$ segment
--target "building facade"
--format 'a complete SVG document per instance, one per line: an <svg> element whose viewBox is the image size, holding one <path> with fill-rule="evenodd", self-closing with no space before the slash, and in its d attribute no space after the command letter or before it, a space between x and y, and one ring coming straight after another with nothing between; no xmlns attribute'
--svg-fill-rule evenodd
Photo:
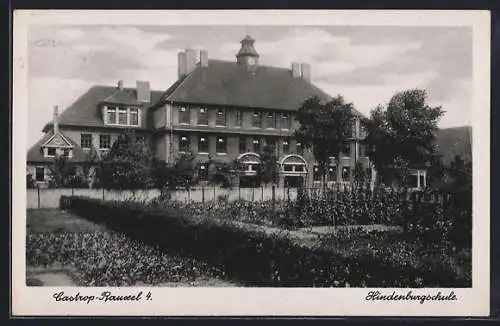
<svg viewBox="0 0 500 326"><path fill-rule="evenodd" d="M259 154L266 145L273 145L279 171L278 184L293 186L300 184L311 186L320 181L319 171L312 152L304 148L292 137L299 126L295 118L298 109L306 98L316 96L322 101L328 101L331 97L311 83L311 65L304 63L291 63L291 69L259 65L259 55L254 46L255 40L247 35L241 42L241 46L234 61L211 60L205 50L198 52L191 49L178 53L178 79L166 92L150 91L148 82L137 82L137 89L125 88L120 81L117 87L96 86L90 89L60 115L55 111L53 122L48 124L44 129L47 134L28 151L28 170L40 183L47 179L47 164L55 156L53 151L58 151L76 163L83 161L92 149L99 154L105 153L123 129L132 129L150 145L157 159L168 164L174 163L182 153L194 153L201 176L210 160L228 163L238 162L241 185L255 177L258 165L262 163ZM366 170L371 166L360 142L365 135L360 125L361 114L356 111L353 133L342 152L332 157L327 180L332 183L353 181L354 166L359 162Z"/></svg>

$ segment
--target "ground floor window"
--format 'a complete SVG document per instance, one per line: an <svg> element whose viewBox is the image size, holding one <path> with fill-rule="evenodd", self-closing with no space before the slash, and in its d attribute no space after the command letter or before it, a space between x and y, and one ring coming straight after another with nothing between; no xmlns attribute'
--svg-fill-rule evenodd
<svg viewBox="0 0 500 326"><path fill-rule="evenodd" d="M208 165L206 164L201 164L199 168L198 174L199 180L200 180L204 181L208 179Z"/></svg>
<svg viewBox="0 0 500 326"><path fill-rule="evenodd" d="M345 181L349 181L350 179L350 167L343 167L342 170L342 180Z"/></svg>
<svg viewBox="0 0 500 326"><path fill-rule="evenodd" d="M37 167L35 171L35 180L38 182L43 182L45 180L45 176L44 169L43 167Z"/></svg>
<svg viewBox="0 0 500 326"><path fill-rule="evenodd" d="M329 166L328 171L328 180L331 181L337 181L337 168L334 166Z"/></svg>
<svg viewBox="0 0 500 326"><path fill-rule="evenodd" d="M321 175L320 171L319 166L318 167L317 165L313 167L313 181L321 181Z"/></svg>
<svg viewBox="0 0 500 326"><path fill-rule="evenodd" d="M296 188L300 187L302 186L304 182L304 178L301 176L285 176L284 181L285 187Z"/></svg>
<svg viewBox="0 0 500 326"><path fill-rule="evenodd" d="M239 187L242 188L250 188L260 186L260 184L258 178L255 176L241 176L239 182Z"/></svg>

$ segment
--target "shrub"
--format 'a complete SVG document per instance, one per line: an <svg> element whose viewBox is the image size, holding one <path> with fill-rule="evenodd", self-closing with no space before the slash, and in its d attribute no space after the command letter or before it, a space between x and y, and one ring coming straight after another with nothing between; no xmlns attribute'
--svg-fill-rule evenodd
<svg viewBox="0 0 500 326"><path fill-rule="evenodd" d="M186 211L173 206L168 208L152 205L146 208L135 202L109 202L81 197L65 197L60 200L64 207L86 218L99 223L104 223L113 229L121 231L135 239L207 261L214 266L223 266L225 272L230 278L244 281L250 284L261 286L318 286L323 287L351 285L356 287L369 286L402 287L437 287L470 287L470 278L459 274L447 263L440 259L426 260L426 257L414 256L415 260L405 261L407 252L386 252L388 255L374 255L372 250L358 250L340 251L328 246L313 248L300 246L282 234L267 234L261 231L249 230L227 221L204 217L202 213L196 218L191 218Z"/></svg>

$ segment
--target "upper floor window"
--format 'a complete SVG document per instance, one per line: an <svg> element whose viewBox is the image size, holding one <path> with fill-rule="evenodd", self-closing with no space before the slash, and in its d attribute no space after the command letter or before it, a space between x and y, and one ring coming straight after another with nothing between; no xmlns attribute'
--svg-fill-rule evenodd
<svg viewBox="0 0 500 326"><path fill-rule="evenodd" d="M216 121L216 126L226 126L226 113L225 109L219 109L217 110Z"/></svg>
<svg viewBox="0 0 500 326"><path fill-rule="evenodd" d="M285 154L289 154L290 150L290 147L289 140L285 139L284 141L283 139L283 153Z"/></svg>
<svg viewBox="0 0 500 326"><path fill-rule="evenodd" d="M130 122L129 124L133 126L138 126L139 124L138 109L136 108L131 108L129 112L130 116Z"/></svg>
<svg viewBox="0 0 500 326"><path fill-rule="evenodd" d="M99 138L99 148L102 149L109 149L111 146L111 139L110 135L103 135L101 134Z"/></svg>
<svg viewBox="0 0 500 326"><path fill-rule="evenodd" d="M261 112L257 111L254 111L253 115L252 124L253 127L261 128L262 126L262 116Z"/></svg>
<svg viewBox="0 0 500 326"><path fill-rule="evenodd" d="M179 137L179 151L182 152L187 152L190 150L190 146L189 137L186 135L182 135L180 136Z"/></svg>
<svg viewBox="0 0 500 326"><path fill-rule="evenodd" d="M266 128L276 128L276 120L275 113L273 112L268 112L266 115Z"/></svg>
<svg viewBox="0 0 500 326"><path fill-rule="evenodd" d="M258 138L254 138L252 141L253 151L255 153L259 153L260 151L260 140Z"/></svg>
<svg viewBox="0 0 500 326"><path fill-rule="evenodd" d="M247 151L246 138L247 137L241 136L239 138L239 152L241 153L245 153Z"/></svg>
<svg viewBox="0 0 500 326"><path fill-rule="evenodd" d="M81 147L85 149L91 148L92 146L92 134L81 134Z"/></svg>
<svg viewBox="0 0 500 326"><path fill-rule="evenodd" d="M121 125L127 125L127 109L125 108L119 108L118 111L118 124Z"/></svg>
<svg viewBox="0 0 500 326"><path fill-rule="evenodd" d="M238 110L235 110L235 126L240 127L242 126L243 119L242 118L242 111L240 109L236 109Z"/></svg>
<svg viewBox="0 0 500 326"><path fill-rule="evenodd" d="M116 108L108 107L107 110L107 123L110 124L116 124L116 120L117 116L116 114L117 112Z"/></svg>
<svg viewBox="0 0 500 326"><path fill-rule="evenodd" d="M136 126L140 126L139 119L139 115L140 113L138 108L114 107L106 107L106 114L105 123L108 124L113 125Z"/></svg>
<svg viewBox="0 0 500 326"><path fill-rule="evenodd" d="M280 125L281 129L285 129L289 130L290 128L291 123L290 114L288 113L282 113L281 117L281 121Z"/></svg>
<svg viewBox="0 0 500 326"><path fill-rule="evenodd" d="M207 108L203 107L201 107L199 108L198 117L198 125L208 125L208 115Z"/></svg>
<svg viewBox="0 0 500 326"><path fill-rule="evenodd" d="M299 142L297 142L296 145L296 151L298 155L303 155L304 151L304 149L303 145Z"/></svg>
<svg viewBox="0 0 500 326"><path fill-rule="evenodd" d="M200 136L199 138L198 145L198 152L203 153L208 153L209 151L209 145L208 138L204 136Z"/></svg>
<svg viewBox="0 0 500 326"><path fill-rule="evenodd" d="M217 137L216 150L217 153L225 153L227 152L226 143L226 137Z"/></svg>
<svg viewBox="0 0 500 326"><path fill-rule="evenodd" d="M183 106L179 108L179 123L184 124L189 124L190 122L190 117L189 108Z"/></svg>

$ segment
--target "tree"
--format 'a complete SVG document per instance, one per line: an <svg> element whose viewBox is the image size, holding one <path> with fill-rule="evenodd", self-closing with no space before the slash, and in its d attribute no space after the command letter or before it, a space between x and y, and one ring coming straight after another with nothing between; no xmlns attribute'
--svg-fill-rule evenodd
<svg viewBox="0 0 500 326"><path fill-rule="evenodd" d="M75 174L75 166L68 162L68 158L62 155L58 155L53 159L52 164L48 165L50 178L50 185L53 187L64 187L70 185L71 181Z"/></svg>
<svg viewBox="0 0 500 326"><path fill-rule="evenodd" d="M262 148L261 154L259 152L261 163L258 167L258 173L257 177L259 181L264 183L266 185L270 183L276 183L277 176L278 172L277 163L277 159L274 146L267 145Z"/></svg>
<svg viewBox="0 0 500 326"><path fill-rule="evenodd" d="M180 155L176 161L173 167L176 183L188 188L195 182L195 156L192 152L188 152Z"/></svg>
<svg viewBox="0 0 500 326"><path fill-rule="evenodd" d="M435 135L438 121L444 113L440 107L431 107L426 102L426 91L417 89L413 89L397 93L391 99L386 108L379 106L371 112L370 118L362 121L368 132L364 142L367 147L367 153L381 177L387 182L395 179L401 187L406 185L406 178L409 167L424 166L436 160Z"/></svg>
<svg viewBox="0 0 500 326"><path fill-rule="evenodd" d="M100 180L104 187L112 189L140 189L147 188L153 185L152 172L152 166L153 156L144 140L140 138L136 138L134 132L128 131L118 137L112 146L109 152L101 161Z"/></svg>
<svg viewBox="0 0 500 326"><path fill-rule="evenodd" d="M324 104L316 97L312 97L305 100L299 109L297 115L296 120L300 123L300 127L296 130L295 135L297 141L307 148L312 148L314 156L319 166L319 171L322 177L324 186L326 186L326 179L327 171L330 161L330 157L338 157L338 174L342 174L342 150L346 144L346 140L352 135L352 126L354 118L353 107L353 103L346 103L340 95Z"/></svg>

